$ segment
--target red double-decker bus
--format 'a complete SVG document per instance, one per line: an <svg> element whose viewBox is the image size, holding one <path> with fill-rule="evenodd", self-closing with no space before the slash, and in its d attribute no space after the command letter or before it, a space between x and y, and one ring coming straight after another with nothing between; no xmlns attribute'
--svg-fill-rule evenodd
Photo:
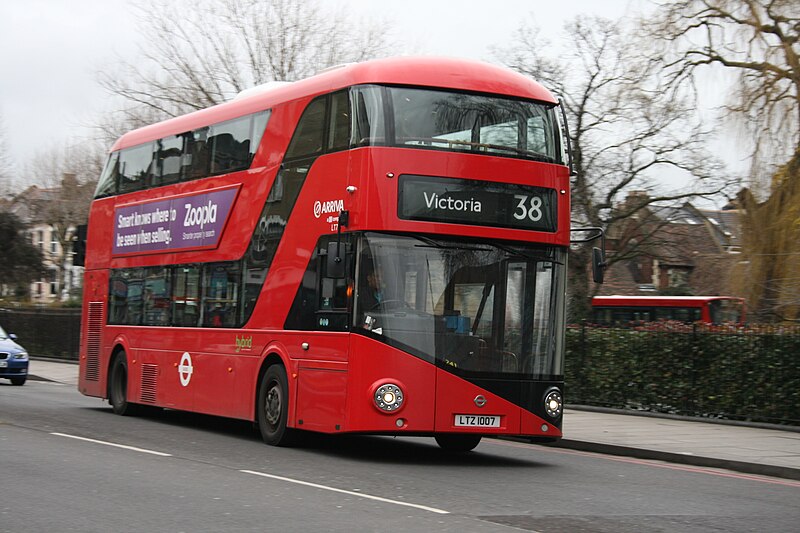
<svg viewBox="0 0 800 533"><path fill-rule="evenodd" d="M663 321L678 321L688 323L699 322L712 325L728 324L743 325L745 321L745 307L743 298L724 296L600 296L592 298L593 318L594 322L603 325L628 325L632 323Z"/></svg>
<svg viewBox="0 0 800 533"><path fill-rule="evenodd" d="M485 435L514 435L546 440L561 437L566 259L569 240L569 175L558 101L536 82L504 68L463 60L396 58L339 67L304 80L251 92L230 102L133 131L116 141L99 182L88 226L79 389L84 394L108 399L115 412L126 415L142 406L156 406L255 421L266 443L285 446L302 431L434 436L444 449L471 450Z"/></svg>

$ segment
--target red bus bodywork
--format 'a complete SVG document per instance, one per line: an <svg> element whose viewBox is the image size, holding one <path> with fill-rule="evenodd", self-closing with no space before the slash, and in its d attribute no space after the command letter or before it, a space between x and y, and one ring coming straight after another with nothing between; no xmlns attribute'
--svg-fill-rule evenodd
<svg viewBox="0 0 800 533"><path fill-rule="evenodd" d="M705 324L720 324L724 323L740 325L745 324L745 310L743 298L723 296L600 296L592 298L594 322L602 324L623 324L633 322L648 322L664 320L675 320L685 322L701 322Z"/></svg>
<svg viewBox="0 0 800 533"><path fill-rule="evenodd" d="M373 336L355 331L290 331L285 325L320 236L337 235L336 213L319 213L329 205L349 212L349 221L343 235L367 232L437 236L483 242L535 243L566 251L569 244L569 173L568 166L507 157L371 145L319 155L307 172L249 319L242 327L230 328L131 325L111 324L112 272L165 265L190 265L239 260L246 254L302 113L316 97L360 85L429 87L529 100L555 106L557 100L537 83L505 69L469 61L401 58L347 66L265 92L136 130L121 137L110 150L114 152L263 110L270 110L269 121L248 169L235 172L98 198L92 203L88 230L79 387L81 393L106 399L112 394L110 381L115 355L122 352L128 365L125 398L129 402L257 421L260 384L271 364L284 367L288 380L286 427L330 433L522 435L547 438L561 437L560 392L563 375L552 376L544 386L558 388L558 414L549 418L539 406L542 402L539 384L524 385L538 397L524 406L512 399L532 392L503 393L503 386L486 387L487 380L473 380ZM540 187L553 190L557 211L556 231L534 231L518 228L411 220L398 216L398 178L404 174ZM115 226L128 208L143 214L148 206L181 205L185 199L209 192L229 191L229 207L213 243L178 249L115 253ZM386 382L400 386L405 401L396 412L388 414L375 406L375 391ZM456 415L499 416L499 424L493 427L455 426ZM563 313L558 304L551 313Z"/></svg>

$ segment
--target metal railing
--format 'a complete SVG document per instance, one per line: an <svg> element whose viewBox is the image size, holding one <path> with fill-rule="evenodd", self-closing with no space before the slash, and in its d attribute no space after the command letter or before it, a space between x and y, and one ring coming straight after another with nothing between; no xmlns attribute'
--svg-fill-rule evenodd
<svg viewBox="0 0 800 533"><path fill-rule="evenodd" d="M21 345L33 356L48 357L72 360L78 360L79 354L81 310L76 308L39 308L25 309L0 309L0 325L8 334L13 333L17 335L17 342Z"/></svg>

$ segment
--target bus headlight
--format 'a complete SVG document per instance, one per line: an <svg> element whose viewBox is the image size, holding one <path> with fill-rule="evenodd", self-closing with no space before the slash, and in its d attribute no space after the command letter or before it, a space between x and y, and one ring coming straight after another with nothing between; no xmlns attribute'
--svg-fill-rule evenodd
<svg viewBox="0 0 800 533"><path fill-rule="evenodd" d="M404 394L401 388L396 383L384 383L377 387L374 393L373 398L375 404L378 409L387 413L392 413L397 411L402 407L404 399Z"/></svg>
<svg viewBox="0 0 800 533"><path fill-rule="evenodd" d="M552 388L546 393L544 402L545 411L549 417L556 418L562 414L563 408L563 401L561 391L556 388Z"/></svg>

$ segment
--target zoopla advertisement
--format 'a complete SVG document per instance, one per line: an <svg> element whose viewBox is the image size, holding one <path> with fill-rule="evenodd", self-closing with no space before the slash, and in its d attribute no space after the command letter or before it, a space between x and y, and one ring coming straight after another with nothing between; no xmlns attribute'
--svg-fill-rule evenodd
<svg viewBox="0 0 800 533"><path fill-rule="evenodd" d="M238 187L230 187L156 201L118 207L115 210L115 222L112 254L117 255L133 253L163 252L191 248L209 248L217 246L234 200L238 191Z"/></svg>

